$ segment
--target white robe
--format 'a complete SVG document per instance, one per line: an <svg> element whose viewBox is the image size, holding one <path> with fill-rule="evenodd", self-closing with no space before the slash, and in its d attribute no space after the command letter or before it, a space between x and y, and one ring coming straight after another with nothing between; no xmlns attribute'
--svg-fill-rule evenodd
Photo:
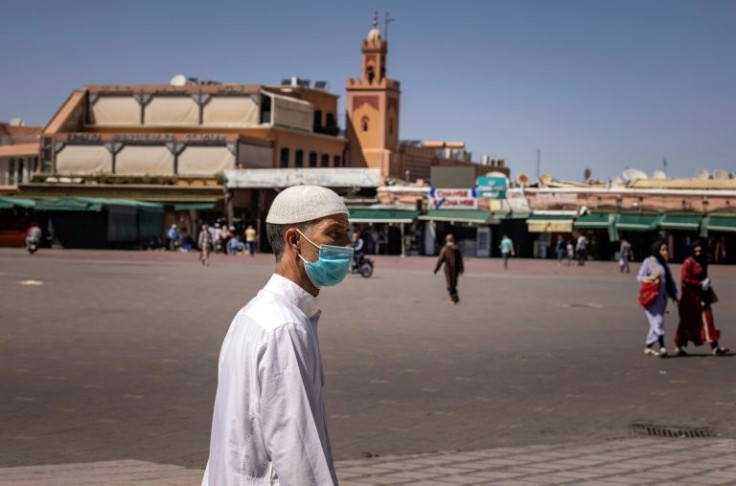
<svg viewBox="0 0 736 486"><path fill-rule="evenodd" d="M235 317L222 344L218 368L218 386L215 401L209 459L201 486L275 485L286 486L337 485L328 433L322 391L324 381L317 332L317 324L320 314L317 300L294 282L274 274L265 287Z"/></svg>

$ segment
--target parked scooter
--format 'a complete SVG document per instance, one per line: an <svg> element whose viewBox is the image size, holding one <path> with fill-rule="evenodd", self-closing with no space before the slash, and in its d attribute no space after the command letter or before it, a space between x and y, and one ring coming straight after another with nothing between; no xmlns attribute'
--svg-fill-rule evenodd
<svg viewBox="0 0 736 486"><path fill-rule="evenodd" d="M374 265L373 260L367 257L362 257L358 264L354 260L351 269L351 274L359 273L362 277L367 278L371 277L373 273L373 269Z"/></svg>
<svg viewBox="0 0 736 486"><path fill-rule="evenodd" d="M30 254L34 254L38 249L38 241L30 239L26 241L26 248L29 253Z"/></svg>

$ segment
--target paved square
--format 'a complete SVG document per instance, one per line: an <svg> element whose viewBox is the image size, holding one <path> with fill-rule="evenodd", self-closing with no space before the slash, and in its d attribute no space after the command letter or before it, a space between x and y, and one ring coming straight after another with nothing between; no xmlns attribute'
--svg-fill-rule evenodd
<svg viewBox="0 0 736 486"><path fill-rule="evenodd" d="M584 482L589 470L614 471L641 457L634 470L665 467L657 461L670 458L670 469L697 457L710 458L709 468L696 471L702 484L720 484L718 473L734 475L730 454L712 455L707 446L693 448L694 440L644 439L655 451L644 454L637 448L609 446L629 437L628 426L638 421L673 426L711 427L719 436L703 445L736 438L736 386L733 379L734 357L712 358L704 348L692 349L692 357L661 360L642 356L646 322L635 300L636 286L633 275L621 275L614 264L593 263L581 268L558 268L555 261L513 261L505 274L497 260L471 260L459 286L461 305L448 307L442 277L432 275L433 258L410 258L378 258L374 278L350 277L346 283L323 293L320 337L327 380L326 396L330 428L337 461L363 461L355 467L377 468L382 458L427 454L415 468L442 472L446 482L493 473L505 481L538 484L543 474L557 474ZM198 266L194 254L45 251L31 257L17 250L1 250L0 255L0 302L2 309L0 404L0 468L127 461L202 469L206 461L219 347L233 314L250 299L271 274L272 257L263 255L256 258L217 256L209 269ZM736 268L712 266L712 279L722 300L715 307L716 322L726 346L735 344ZM578 445L589 454L562 454L556 444ZM668 347L677 322L675 309L667 316ZM544 448L507 454L507 450L535 445ZM468 451L461 462L446 451ZM478 470L466 455L478 453Z"/></svg>

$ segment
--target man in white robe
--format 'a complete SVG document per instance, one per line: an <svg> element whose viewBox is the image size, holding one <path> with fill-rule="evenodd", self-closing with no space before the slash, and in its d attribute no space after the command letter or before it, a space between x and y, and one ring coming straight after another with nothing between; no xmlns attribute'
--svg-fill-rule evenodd
<svg viewBox="0 0 736 486"><path fill-rule="evenodd" d="M337 485L322 395L324 381L317 330L320 314L317 297L321 287L335 285L346 276L352 260L349 235L348 211L340 197L328 189L316 186L295 186L281 192L273 202L266 220L269 240L276 256L276 271L262 290L233 319L222 346L218 366L218 386L215 401L209 458L202 486L277 485L284 486Z"/></svg>

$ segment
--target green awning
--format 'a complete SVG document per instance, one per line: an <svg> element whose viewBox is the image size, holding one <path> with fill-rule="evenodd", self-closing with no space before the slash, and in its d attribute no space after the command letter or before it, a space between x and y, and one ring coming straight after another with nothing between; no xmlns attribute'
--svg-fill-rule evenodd
<svg viewBox="0 0 736 486"><path fill-rule="evenodd" d="M489 211L473 210L430 210L424 215L418 217L419 220L432 221L443 221L459 223L488 224L498 223L498 221L494 219L493 212Z"/></svg>
<svg viewBox="0 0 736 486"><path fill-rule="evenodd" d="M658 225L662 218L662 215L631 214L621 214L616 225L619 230L642 231L653 231L657 229Z"/></svg>
<svg viewBox="0 0 736 486"><path fill-rule="evenodd" d="M594 214L588 213L577 218L574 223L574 228L585 229L608 229L611 225L615 224L616 215L609 213L600 213Z"/></svg>
<svg viewBox="0 0 736 486"><path fill-rule="evenodd" d="M609 240L612 242L619 241L619 235L617 225L619 219L619 215L614 213L587 213L577 218L573 225L577 229L599 230L603 229L608 231Z"/></svg>
<svg viewBox="0 0 736 486"><path fill-rule="evenodd" d="M734 216L711 216L706 219L705 225L709 231L732 232L736 232L736 215Z"/></svg>
<svg viewBox="0 0 736 486"><path fill-rule="evenodd" d="M692 215L671 215L669 214L664 216L659 223L659 227L663 229L674 230L696 230L700 227L701 221L701 217Z"/></svg>
<svg viewBox="0 0 736 486"><path fill-rule="evenodd" d="M366 209L350 209L350 215L349 220L353 223L412 223L420 213L419 211L405 210L375 209Z"/></svg>
<svg viewBox="0 0 736 486"><path fill-rule="evenodd" d="M64 196L59 198L44 199L37 202L36 209L40 211L72 211L95 212L100 212L103 206L101 203L91 201L90 198L79 198L68 196Z"/></svg>
<svg viewBox="0 0 736 486"><path fill-rule="evenodd" d="M116 206L133 207L144 210L156 212L163 212L163 205L156 203L144 202L132 200L105 198L92 198L68 196L62 196L64 197L40 200L36 204L36 209L40 211L71 211L98 212L102 210L104 206Z"/></svg>
<svg viewBox="0 0 736 486"><path fill-rule="evenodd" d="M30 208L34 208L36 205L36 201L32 199L21 198L13 197L2 197L0 200L0 209L7 209L17 207Z"/></svg>
<svg viewBox="0 0 736 486"><path fill-rule="evenodd" d="M197 210L211 210L215 208L215 203L213 202L211 203L180 203L174 204L174 211Z"/></svg>

